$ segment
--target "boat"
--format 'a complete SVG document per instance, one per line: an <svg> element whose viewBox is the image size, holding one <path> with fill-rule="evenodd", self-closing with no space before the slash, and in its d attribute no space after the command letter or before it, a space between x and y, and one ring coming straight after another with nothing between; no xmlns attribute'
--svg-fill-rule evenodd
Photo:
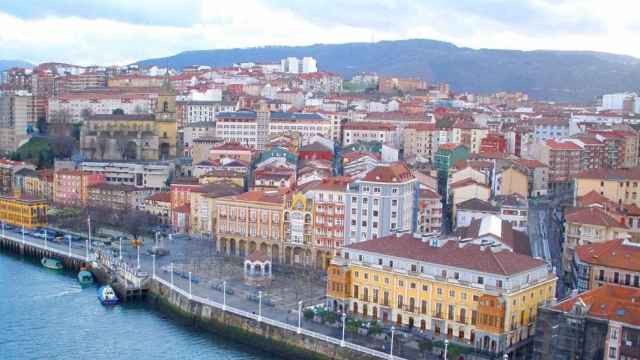
<svg viewBox="0 0 640 360"><path fill-rule="evenodd" d="M98 289L98 298L100 301L102 305L115 305L119 303L119 299L116 294L114 290L111 286L107 285L103 286Z"/></svg>
<svg viewBox="0 0 640 360"><path fill-rule="evenodd" d="M79 282L81 286L89 285L93 283L93 277L92 273L85 269L81 269L78 274L77 277Z"/></svg>
<svg viewBox="0 0 640 360"><path fill-rule="evenodd" d="M62 261L53 258L43 257L41 260L41 264L45 267L49 269L56 270L60 270L64 268Z"/></svg>

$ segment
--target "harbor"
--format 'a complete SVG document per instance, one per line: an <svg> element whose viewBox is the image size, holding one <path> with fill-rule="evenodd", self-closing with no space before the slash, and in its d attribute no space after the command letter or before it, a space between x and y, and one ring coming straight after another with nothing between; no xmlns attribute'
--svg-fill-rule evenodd
<svg viewBox="0 0 640 360"><path fill-rule="evenodd" d="M25 234L18 230L8 231L4 229L0 240L0 247L15 254L38 261L43 258L59 259L66 269L77 273L82 268L90 270L98 283L111 285L124 303L135 303L159 309L167 315L176 316L202 330L253 346L263 351L287 358L347 359L351 358L368 359L391 358L390 354L345 341L343 331L342 338L330 336L300 327L300 315L296 325L270 318L271 314L261 312L263 308L261 301L255 312L240 309L226 303L227 296L223 295L223 301L217 301L194 294L191 281L184 287L184 282L174 281L173 274L167 280L158 275L155 256L152 257L150 272L131 266L121 258L113 256L87 239L84 247L75 245L69 240L67 244ZM402 357L393 356L396 360Z"/></svg>

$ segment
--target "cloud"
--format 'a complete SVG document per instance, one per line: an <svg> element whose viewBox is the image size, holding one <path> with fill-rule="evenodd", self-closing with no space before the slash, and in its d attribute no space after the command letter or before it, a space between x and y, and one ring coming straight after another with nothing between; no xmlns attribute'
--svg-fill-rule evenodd
<svg viewBox="0 0 640 360"><path fill-rule="evenodd" d="M628 25L636 22L633 11L619 11L626 6L633 10L634 2L623 0L616 6L603 7L600 0L355 0L342 1L330 0L312 2L300 0L239 0L229 1L183 0L178 4L170 0L143 0L61 1L30 0L0 2L0 58L18 58L33 62L58 61L82 64L123 64L146 58L166 56L187 50L275 45L306 45L316 43L339 43L357 41L427 38L452 42L457 45L478 48L593 50L640 55L640 45L627 40L638 36L638 28Z"/></svg>

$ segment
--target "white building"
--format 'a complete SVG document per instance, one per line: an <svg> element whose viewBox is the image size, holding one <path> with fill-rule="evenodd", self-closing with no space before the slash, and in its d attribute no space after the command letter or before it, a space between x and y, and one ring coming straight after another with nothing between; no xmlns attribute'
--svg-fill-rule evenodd
<svg viewBox="0 0 640 360"><path fill-rule="evenodd" d="M84 161L79 164L80 170L103 173L108 184L118 184L131 185L137 188L147 188L159 191L168 187L167 181L170 177L174 170L172 163L159 161L157 162L112 162Z"/></svg>
<svg viewBox="0 0 640 360"><path fill-rule="evenodd" d="M75 123L83 122L83 112L88 112L94 115L105 115L112 114L114 110L118 109L122 110L125 114L146 114L151 112L155 107L157 100L157 93L107 92L82 92L80 93L70 93L49 99L47 118L51 119L52 115L59 113L65 113Z"/></svg>
<svg viewBox="0 0 640 360"><path fill-rule="evenodd" d="M310 57L304 57L302 61L302 73L311 73L316 72L318 71L317 66L317 62L314 58Z"/></svg>
<svg viewBox="0 0 640 360"><path fill-rule="evenodd" d="M605 94L602 98L602 106L597 110L604 111L622 111L624 108L625 102L630 101L635 102L637 98L637 94L633 93L624 92L624 93Z"/></svg>

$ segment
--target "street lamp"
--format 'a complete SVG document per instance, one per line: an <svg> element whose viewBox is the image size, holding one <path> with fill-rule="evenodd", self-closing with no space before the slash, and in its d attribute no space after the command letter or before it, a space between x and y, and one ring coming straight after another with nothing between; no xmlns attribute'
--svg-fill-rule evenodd
<svg viewBox="0 0 640 360"><path fill-rule="evenodd" d="M119 261L122 261L122 236L120 236L119 239Z"/></svg>
<svg viewBox="0 0 640 360"><path fill-rule="evenodd" d="M391 328L391 337L390 354L390 359L393 359L393 355L394 339L395 328L393 325Z"/></svg>
<svg viewBox="0 0 640 360"><path fill-rule="evenodd" d="M2 236L4 239L5 235L5 226L4 222L1 223L2 229Z"/></svg>
<svg viewBox="0 0 640 360"><path fill-rule="evenodd" d="M342 315L342 334L341 347L344 347L345 345L345 335L346 321L347 315L348 314L344 313Z"/></svg>
<svg viewBox="0 0 640 360"><path fill-rule="evenodd" d="M67 235L68 243L68 250L69 256L71 256L72 250L72 240L71 235Z"/></svg>
<svg viewBox="0 0 640 360"><path fill-rule="evenodd" d="M25 244L25 229L23 224L22 229L22 241L24 247Z"/></svg>
<svg viewBox="0 0 640 360"><path fill-rule="evenodd" d="M262 318L261 314L262 304L262 291L259 291L258 294L259 301L258 318L258 322L261 322Z"/></svg>
<svg viewBox="0 0 640 360"><path fill-rule="evenodd" d="M298 303L298 328L297 333L300 334L301 332L301 324L302 310L302 306L303 302L301 299Z"/></svg>
<svg viewBox="0 0 640 360"><path fill-rule="evenodd" d="M140 244L139 244L136 246L137 250L137 269L139 272L140 268Z"/></svg>
<svg viewBox="0 0 640 360"><path fill-rule="evenodd" d="M227 280L223 281L223 311L226 311L226 281Z"/></svg>
<svg viewBox="0 0 640 360"><path fill-rule="evenodd" d="M47 231L45 228L44 235L44 247L46 251L47 249Z"/></svg>
<svg viewBox="0 0 640 360"><path fill-rule="evenodd" d="M89 214L88 216L87 222L88 224L88 242L90 248L91 246L91 218Z"/></svg>
<svg viewBox="0 0 640 360"><path fill-rule="evenodd" d="M170 277L171 287L173 291L174 277L174 265L172 261L170 264Z"/></svg>
<svg viewBox="0 0 640 360"><path fill-rule="evenodd" d="M444 359L446 360L447 358L447 353L449 341L450 340L446 339L444 341L445 350L444 348Z"/></svg>
<svg viewBox="0 0 640 360"><path fill-rule="evenodd" d="M156 257L155 253L153 254L152 255L152 279L155 279L156 273Z"/></svg>
<svg viewBox="0 0 640 360"><path fill-rule="evenodd" d="M507 352L505 350L505 352L503 356L503 360L508 360L509 358L509 356Z"/></svg>
<svg viewBox="0 0 640 360"><path fill-rule="evenodd" d="M192 273L191 271L188 273L189 277L189 298L192 299Z"/></svg>

